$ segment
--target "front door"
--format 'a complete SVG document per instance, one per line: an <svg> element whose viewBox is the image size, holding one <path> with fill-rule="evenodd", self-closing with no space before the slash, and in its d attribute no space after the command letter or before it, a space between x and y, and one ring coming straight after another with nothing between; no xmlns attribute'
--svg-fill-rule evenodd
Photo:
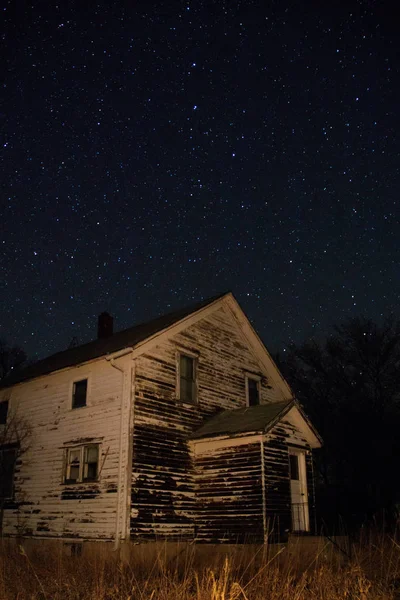
<svg viewBox="0 0 400 600"><path fill-rule="evenodd" d="M306 468L305 451L296 449L290 448L289 453L290 480L292 519L292 529L294 532L309 531L309 517L308 502L307 487Z"/></svg>

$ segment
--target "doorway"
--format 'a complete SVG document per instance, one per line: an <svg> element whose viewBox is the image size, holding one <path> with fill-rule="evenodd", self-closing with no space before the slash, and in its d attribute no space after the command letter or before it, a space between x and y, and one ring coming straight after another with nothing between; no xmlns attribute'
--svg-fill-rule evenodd
<svg viewBox="0 0 400 600"><path fill-rule="evenodd" d="M309 514L307 486L305 451L293 448L289 448L289 463L290 481L291 501L292 523L292 532L309 532Z"/></svg>

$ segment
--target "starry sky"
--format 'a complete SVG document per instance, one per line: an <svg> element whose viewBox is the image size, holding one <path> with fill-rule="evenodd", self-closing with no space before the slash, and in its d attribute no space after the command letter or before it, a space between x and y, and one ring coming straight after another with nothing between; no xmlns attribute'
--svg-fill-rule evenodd
<svg viewBox="0 0 400 600"><path fill-rule="evenodd" d="M105 309L114 315L117 330L231 289L270 350L276 352L289 343L327 334L333 324L361 314L376 320L399 310L399 186L399 35L394 3L367 1L353 2L224 0L110 1L14 2L5 2L2 18L1 186L0 265L2 288L0 304L0 336L24 347L32 359L65 349L75 337L80 344L96 337L97 315Z"/></svg>

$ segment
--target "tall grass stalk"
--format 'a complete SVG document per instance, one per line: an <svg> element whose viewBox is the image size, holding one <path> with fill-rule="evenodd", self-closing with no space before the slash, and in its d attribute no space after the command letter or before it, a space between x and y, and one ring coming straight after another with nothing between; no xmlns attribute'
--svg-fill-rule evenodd
<svg viewBox="0 0 400 600"><path fill-rule="evenodd" d="M239 545L228 557L219 549L189 546L179 551L171 558L167 545L160 545L156 553L145 558L145 546L137 548L131 559L123 561L106 552L103 547L91 548L80 556L67 556L61 546L55 551L38 548L33 552L3 540L0 551L0 600L237 600L397 600L400 586L400 546L394 537L390 538L383 535L369 535L368 539L364 536L354 546L352 560L327 554L324 544L312 558L302 556L300 547L296 558L283 545L276 553L265 547L246 549Z"/></svg>

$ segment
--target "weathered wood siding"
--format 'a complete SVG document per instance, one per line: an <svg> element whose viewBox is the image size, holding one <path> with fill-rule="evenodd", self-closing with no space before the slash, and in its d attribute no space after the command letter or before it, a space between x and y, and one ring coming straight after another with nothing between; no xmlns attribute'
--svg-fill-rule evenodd
<svg viewBox="0 0 400 600"><path fill-rule="evenodd" d="M263 521L262 468L261 460L260 442L246 445L230 446L208 452L196 457L195 464L196 496L197 500L196 511L196 539L201 542L250 543L259 543L263 541L264 532Z"/></svg>
<svg viewBox="0 0 400 600"><path fill-rule="evenodd" d="M10 411L16 411L30 424L32 431L29 451L22 455L17 464L15 475L15 501L6 504L3 527L6 535L20 534L47 537L62 536L67 538L102 539L112 539L115 533L119 451L120 416L122 381L122 373L111 367L110 363L101 360L80 367L72 368L17 385L13 388L1 391L2 397L10 398ZM65 446L91 442L100 443L100 461L101 473L98 482L67 485L63 483ZM88 406L71 410L72 381L89 377L89 389Z"/></svg>
<svg viewBox="0 0 400 600"><path fill-rule="evenodd" d="M222 308L169 340L161 343L149 352L136 359L134 414L133 464L131 519L131 538L178 537L193 537L194 487L187 438L205 419L221 409L232 409L244 406L246 402L245 383L245 371L260 374L260 368L231 315ZM176 355L178 349L198 354L198 401L196 405L185 404L176 399ZM261 402L282 400L281 396L264 377L261 382Z"/></svg>
<svg viewBox="0 0 400 600"><path fill-rule="evenodd" d="M2 396L10 399L10 410L16 410L30 423L33 432L29 450L18 462L15 477L15 501L6 506L3 527L6 534L20 534L37 536L112 540L117 532L124 538L127 525L134 540L160 537L193 539L198 533L203 540L241 540L245 534L255 539L262 534L262 517L261 454L254 446L227 449L212 457L199 459L196 483L188 439L192 432L218 410L238 408L246 404L245 373L260 376L261 403L283 400L282 393L263 374L255 357L229 308L219 308L168 340L165 336L132 361L129 356L118 359L118 365L126 370L124 375L103 359L19 384L10 390L3 390ZM100 476L97 482L69 485L63 483L65 447L91 442L100 444ZM179 350L198 355L198 402L193 405L178 401L176 395L176 355ZM88 406L71 410L72 382L87 377L89 381ZM135 373L133 380L127 374L132 365ZM283 434L278 430L276 443L279 451L279 437Z"/></svg>
<svg viewBox="0 0 400 600"><path fill-rule="evenodd" d="M309 447L307 442L303 436L292 423L284 419L275 426L268 434L264 446L264 456L266 491L266 512L269 535L271 541L286 541L288 534L292 529L291 498L289 467L289 445L303 448L308 451ZM314 507L314 500L313 493L314 487L310 485L312 480L312 471L306 454L306 460L309 507ZM312 524L310 510L310 525Z"/></svg>
<svg viewBox="0 0 400 600"><path fill-rule="evenodd" d="M306 455L306 467L307 481L308 501L309 511L310 533L317 535L321 532L317 532L317 524L316 520L317 518L316 509L315 486L314 457L311 450Z"/></svg>
<svg viewBox="0 0 400 600"><path fill-rule="evenodd" d="M285 542L292 529L292 514L289 457L289 448L301 449L305 451L310 531L314 531L315 500L311 450L303 434L288 416L279 423L259 441L251 441L255 434L231 439L224 437L219 439L199 440L193 441L195 474L197 540L210 542L235 541L262 542L265 522L265 537L274 542Z"/></svg>

